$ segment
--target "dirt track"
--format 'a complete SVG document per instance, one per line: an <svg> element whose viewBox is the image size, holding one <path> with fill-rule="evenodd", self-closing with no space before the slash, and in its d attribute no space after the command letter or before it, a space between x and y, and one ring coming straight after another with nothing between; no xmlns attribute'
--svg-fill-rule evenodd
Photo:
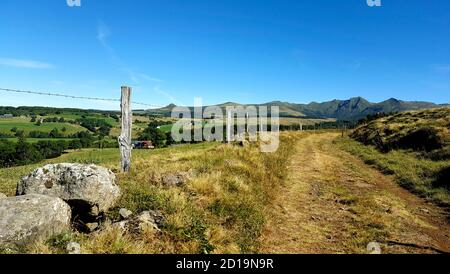
<svg viewBox="0 0 450 274"><path fill-rule="evenodd" d="M381 243L382 253L436 253L441 251L450 252L450 227L441 208L428 203L400 187L389 177L364 164L362 161L346 152L339 150L332 142L339 135L332 133L311 134L299 139L295 147L296 151L290 163L288 177L272 207L272 216L261 238L261 253L367 253L366 247L369 242L375 241Z"/></svg>

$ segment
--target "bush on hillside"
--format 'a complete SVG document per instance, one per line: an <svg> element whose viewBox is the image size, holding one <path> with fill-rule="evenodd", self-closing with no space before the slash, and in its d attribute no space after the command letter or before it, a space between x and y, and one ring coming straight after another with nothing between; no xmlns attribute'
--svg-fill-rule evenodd
<svg viewBox="0 0 450 274"><path fill-rule="evenodd" d="M392 145L402 149L411 149L415 151L425 151L429 152L433 150L440 149L444 147L444 142L438 133L436 129L430 127L421 128L416 130L411 131L406 135L402 137L396 142Z"/></svg>
<svg viewBox="0 0 450 274"><path fill-rule="evenodd" d="M437 178L433 184L436 187L440 187L445 188L448 190L450 190L450 167L448 167L441 170L438 175Z"/></svg>

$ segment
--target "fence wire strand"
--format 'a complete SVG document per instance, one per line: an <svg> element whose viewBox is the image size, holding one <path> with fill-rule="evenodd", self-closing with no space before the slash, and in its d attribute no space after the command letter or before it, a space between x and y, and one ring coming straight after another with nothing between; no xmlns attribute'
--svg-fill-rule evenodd
<svg viewBox="0 0 450 274"><path fill-rule="evenodd" d="M73 99L78 99L96 101L118 102L122 101L120 99L104 98L95 97L77 96L65 94L56 93L48 92L41 92L35 91L21 90L4 88L0 88L0 91L19 93L31 94L38 95L48 96L61 97ZM162 106L151 104L136 102L132 102L132 104L137 105L159 108L163 108L165 106Z"/></svg>

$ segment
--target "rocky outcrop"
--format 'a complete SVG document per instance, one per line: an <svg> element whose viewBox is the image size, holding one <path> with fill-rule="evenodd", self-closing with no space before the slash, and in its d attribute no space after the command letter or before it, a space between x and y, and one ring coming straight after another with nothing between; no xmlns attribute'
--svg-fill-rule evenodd
<svg viewBox="0 0 450 274"><path fill-rule="evenodd" d="M54 235L67 231L71 228L71 210L68 204L59 198L41 195L34 194L0 199L0 247L15 248L27 245L38 239L46 239Z"/></svg>
<svg viewBox="0 0 450 274"><path fill-rule="evenodd" d="M120 196L120 190L116 183L116 178L113 172L105 168L94 165L70 164L54 164L47 165L34 171L30 174L21 179L17 187L17 195L35 194L39 194L61 198L68 203L77 214L84 214L87 212L95 216L106 211L114 205Z"/></svg>

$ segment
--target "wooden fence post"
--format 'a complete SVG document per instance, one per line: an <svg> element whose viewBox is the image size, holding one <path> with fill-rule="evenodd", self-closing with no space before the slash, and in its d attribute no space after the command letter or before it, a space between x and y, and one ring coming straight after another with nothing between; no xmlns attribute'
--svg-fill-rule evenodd
<svg viewBox="0 0 450 274"><path fill-rule="evenodd" d="M231 133L232 127L232 113L231 111L227 109L227 143L229 143L229 145L232 141L232 131ZM234 122L233 124L233 131L234 129Z"/></svg>
<svg viewBox="0 0 450 274"><path fill-rule="evenodd" d="M118 139L121 158L121 172L129 172L131 167L131 156L132 146L131 142L132 134L132 120L131 97L131 87L122 87L121 90L121 134Z"/></svg>

